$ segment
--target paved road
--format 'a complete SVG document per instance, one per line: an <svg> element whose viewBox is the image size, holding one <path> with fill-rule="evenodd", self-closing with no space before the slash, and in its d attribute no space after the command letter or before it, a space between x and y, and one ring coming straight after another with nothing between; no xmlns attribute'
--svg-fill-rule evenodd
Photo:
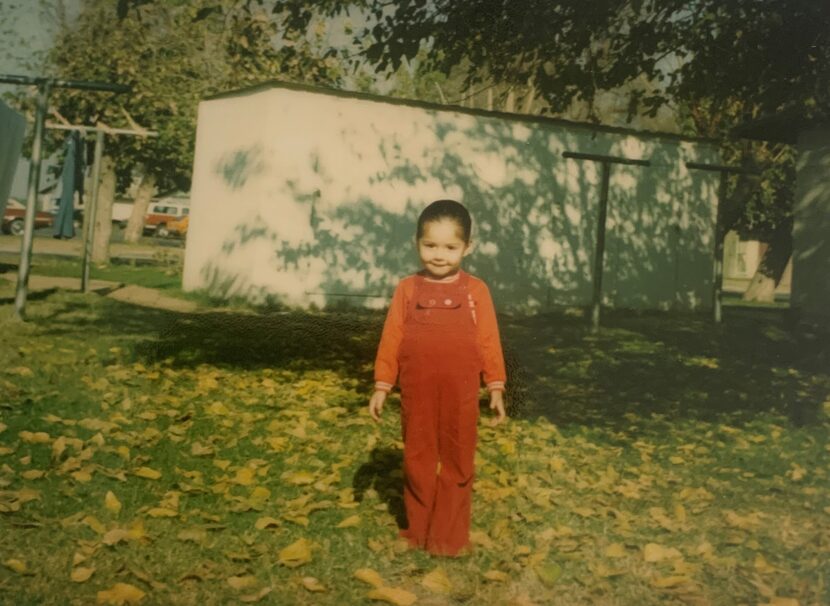
<svg viewBox="0 0 830 606"><path fill-rule="evenodd" d="M150 243L144 242L137 244L132 244L113 242L110 246L110 257L115 258L138 259L151 259L162 251L166 254L183 256L184 250L180 242L172 241L162 244L155 240ZM41 254L80 257L82 253L82 242L78 237L67 240L60 240L47 236L36 235L33 241L33 255ZM21 254L22 236L0 235L0 253Z"/></svg>

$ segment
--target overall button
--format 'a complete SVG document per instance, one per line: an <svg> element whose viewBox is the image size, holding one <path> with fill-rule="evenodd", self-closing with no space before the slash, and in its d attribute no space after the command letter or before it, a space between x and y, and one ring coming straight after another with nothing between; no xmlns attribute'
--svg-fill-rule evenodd
<svg viewBox="0 0 830 606"><path fill-rule="evenodd" d="M448 298L449 299L445 299L444 302L445 305L448 306L452 305L452 300Z"/></svg>

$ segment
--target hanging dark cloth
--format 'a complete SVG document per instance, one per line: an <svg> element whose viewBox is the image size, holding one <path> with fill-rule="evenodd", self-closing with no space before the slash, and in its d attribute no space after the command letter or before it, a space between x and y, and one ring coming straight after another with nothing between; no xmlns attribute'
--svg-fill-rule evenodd
<svg viewBox="0 0 830 606"><path fill-rule="evenodd" d="M65 154L61 177L62 190L57 213L54 224L53 238L71 238L75 235L73 223L74 215L74 193L78 191L81 201L83 197L83 188L84 158L81 135L78 131L72 131L68 137L65 146Z"/></svg>

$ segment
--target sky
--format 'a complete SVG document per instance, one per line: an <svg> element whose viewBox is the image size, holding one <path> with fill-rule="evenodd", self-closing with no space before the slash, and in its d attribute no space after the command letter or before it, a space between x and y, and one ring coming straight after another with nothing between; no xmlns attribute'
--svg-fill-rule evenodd
<svg viewBox="0 0 830 606"><path fill-rule="evenodd" d="M53 26L42 0L0 0L0 50L0 74L37 75L25 65L32 57L35 52L48 50L53 34ZM57 0L63 3L68 11L77 10L78 0Z"/></svg>

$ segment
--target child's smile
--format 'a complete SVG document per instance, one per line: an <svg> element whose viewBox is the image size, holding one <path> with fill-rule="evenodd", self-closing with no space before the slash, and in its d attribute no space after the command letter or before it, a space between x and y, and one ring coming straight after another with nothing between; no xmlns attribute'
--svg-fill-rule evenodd
<svg viewBox="0 0 830 606"><path fill-rule="evenodd" d="M455 221L448 219L435 220L424 224L422 235L417 241L417 247L420 260L424 268L431 277L442 278L455 274L460 268L462 259L470 250L470 243L464 240L460 226Z"/></svg>

